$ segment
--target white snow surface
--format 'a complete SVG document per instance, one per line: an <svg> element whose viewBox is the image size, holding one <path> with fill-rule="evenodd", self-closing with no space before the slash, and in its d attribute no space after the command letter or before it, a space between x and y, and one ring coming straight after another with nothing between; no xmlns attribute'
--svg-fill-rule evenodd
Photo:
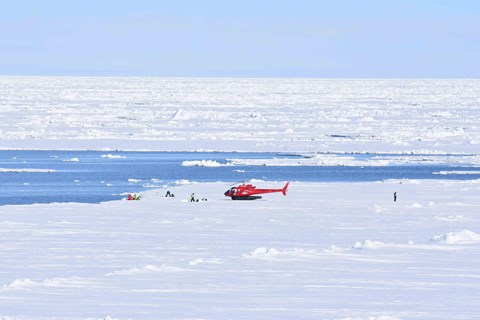
<svg viewBox="0 0 480 320"><path fill-rule="evenodd" d="M269 194L256 201L233 201L223 196L227 183L198 183L183 181L168 189L176 195L173 199L164 197L167 188L144 192L140 201L119 200L97 204L60 203L0 207L0 246L2 261L0 268L0 317L11 320L108 319L270 319L477 319L480 312L480 214L480 181L416 180L389 180L384 182L338 183L309 183L291 182L287 195ZM257 187L280 187L285 181L257 181ZM191 192L209 201L187 202ZM399 196L397 202L393 202L393 191Z"/></svg>
<svg viewBox="0 0 480 320"><path fill-rule="evenodd" d="M111 150L210 151L343 152L448 153L477 153L480 147L480 80L305 79L195 78L127 78L87 77L0 77L0 149L80 149Z"/></svg>

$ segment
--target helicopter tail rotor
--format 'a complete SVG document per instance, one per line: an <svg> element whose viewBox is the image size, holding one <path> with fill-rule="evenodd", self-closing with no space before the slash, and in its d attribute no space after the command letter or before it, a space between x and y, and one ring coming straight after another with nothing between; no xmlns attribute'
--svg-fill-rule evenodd
<svg viewBox="0 0 480 320"><path fill-rule="evenodd" d="M281 191L284 196L286 196L287 189L289 185L289 182L287 182L283 189Z"/></svg>

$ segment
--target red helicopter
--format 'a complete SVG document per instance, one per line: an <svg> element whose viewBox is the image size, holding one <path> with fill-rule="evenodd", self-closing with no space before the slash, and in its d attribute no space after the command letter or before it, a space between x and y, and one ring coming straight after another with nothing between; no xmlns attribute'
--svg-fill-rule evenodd
<svg viewBox="0 0 480 320"><path fill-rule="evenodd" d="M279 192L283 192L282 193L285 197L287 190L289 183L288 181L282 189L258 189L251 184L245 184L243 183L240 185L232 187L223 194L226 196L231 197L232 200L250 200L261 199L262 197L257 195L259 194Z"/></svg>

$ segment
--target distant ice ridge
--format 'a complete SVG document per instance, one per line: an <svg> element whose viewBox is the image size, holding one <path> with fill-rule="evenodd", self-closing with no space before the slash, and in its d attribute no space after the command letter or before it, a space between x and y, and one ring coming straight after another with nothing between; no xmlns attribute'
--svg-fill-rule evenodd
<svg viewBox="0 0 480 320"><path fill-rule="evenodd" d="M280 157L261 159L250 159L246 158L240 159L227 159L227 163L223 164L213 160L205 160L183 161L182 166L216 167L227 166L366 166L378 166L401 165L412 164L421 165L444 164L451 164L480 165L480 156L439 154L433 155L391 155L377 154L365 159L357 158L359 155L335 154L298 154L298 157ZM480 174L480 171L440 171L433 174Z"/></svg>
<svg viewBox="0 0 480 320"><path fill-rule="evenodd" d="M439 155L391 155L379 154L365 159L357 158L358 155L336 154L300 154L296 158L282 158L278 157L271 159L228 159L228 165L273 166L381 166L396 165L415 164L419 165L446 164L457 164L480 165L480 156L464 155L451 155L447 154ZM458 174L479 174L480 171L458 171ZM448 174L443 171L436 174Z"/></svg>
<svg viewBox="0 0 480 320"><path fill-rule="evenodd" d="M229 159L229 164L239 166L239 165L260 166L385 166L391 163L390 161L381 159L369 160L357 160L353 156L326 154L314 154L305 156L301 158L284 158L262 159Z"/></svg>
<svg viewBox="0 0 480 320"><path fill-rule="evenodd" d="M480 173L480 171L467 171L457 170L454 170L450 171L445 171L433 172L433 174L442 175L456 175L454 174L462 175L466 175L470 174L475 175L479 175Z"/></svg>

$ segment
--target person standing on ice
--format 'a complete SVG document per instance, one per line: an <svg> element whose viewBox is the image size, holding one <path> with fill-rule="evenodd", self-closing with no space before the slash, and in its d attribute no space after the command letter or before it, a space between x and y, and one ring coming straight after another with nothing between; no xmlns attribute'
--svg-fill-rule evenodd
<svg viewBox="0 0 480 320"><path fill-rule="evenodd" d="M393 197L394 195L394 202L396 202L397 198L397 193L395 190Z"/></svg>

